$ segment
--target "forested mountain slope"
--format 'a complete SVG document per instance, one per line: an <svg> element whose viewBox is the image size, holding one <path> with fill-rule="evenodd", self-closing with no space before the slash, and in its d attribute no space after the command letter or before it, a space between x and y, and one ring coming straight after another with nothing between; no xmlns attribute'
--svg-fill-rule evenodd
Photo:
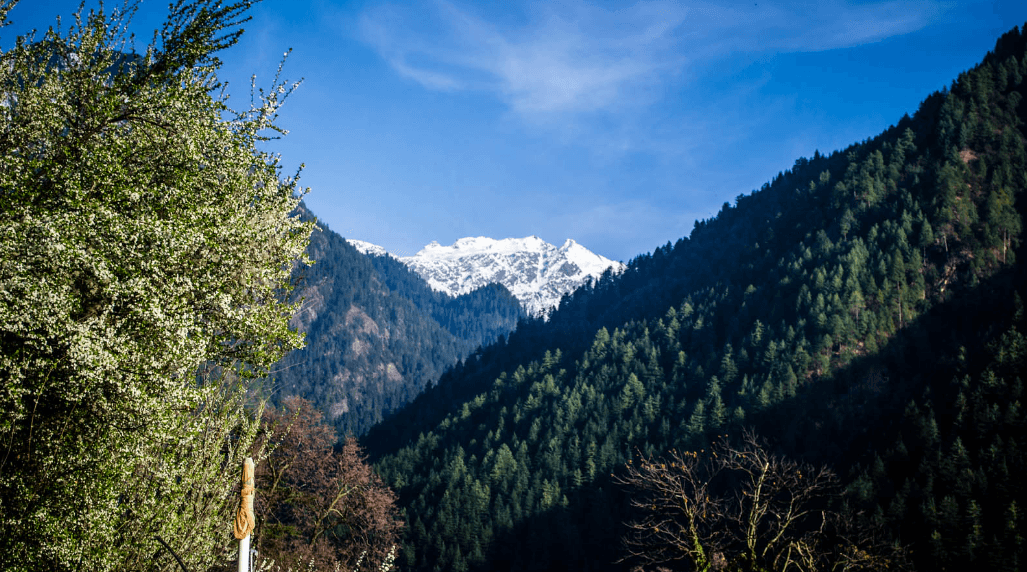
<svg viewBox="0 0 1027 572"><path fill-rule="evenodd" d="M746 427L771 440L781 454L831 465L847 484L848 502L909 547L913 561L920 569L1016 569L1024 559L1024 484L1022 380L1027 352L1022 234L1027 184L1023 93L1027 76L1027 38L1017 28L1003 36L984 61L881 135L827 156L816 153L695 228L689 237L633 260L623 274L607 277L567 298L548 323L525 322L507 341L478 352L405 410L368 434L380 471L401 496L410 523L405 559L414 569L626 569L618 543L628 511L624 495L608 478L635 454L705 448L713 435L736 435Z"/></svg>
<svg viewBox="0 0 1027 572"><path fill-rule="evenodd" d="M304 303L291 324L306 333L306 348L288 354L275 368L276 388L273 398L276 402L290 395L299 395L313 402L342 435L350 432L359 435L422 392L425 386L436 381L443 372L480 345L486 345L512 330L523 313L518 302L503 286L491 285L455 298L433 291L423 279L392 257L364 255L321 222L321 228L313 233L307 252L315 264L297 269L299 286L293 294Z"/></svg>

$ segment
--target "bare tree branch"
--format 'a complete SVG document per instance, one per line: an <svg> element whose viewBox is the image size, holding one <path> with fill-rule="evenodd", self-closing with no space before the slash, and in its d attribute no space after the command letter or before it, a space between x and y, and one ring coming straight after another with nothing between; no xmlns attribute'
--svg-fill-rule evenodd
<svg viewBox="0 0 1027 572"><path fill-rule="evenodd" d="M375 568L384 561L396 543L402 523L397 519L396 496L371 469L355 439L349 437L339 451L334 450L334 435L331 429L321 422L321 415L306 400L294 397L285 399L281 410L266 410L263 422L276 446L257 470L258 529L255 533L257 551L265 558L273 559L277 567L299 569L314 563L318 569L352 569L359 559Z"/></svg>
<svg viewBox="0 0 1027 572"><path fill-rule="evenodd" d="M624 473L614 479L632 493L631 504L640 516L627 524L625 561L637 562L640 568L669 565L697 570L764 570L808 572L821 570L842 571L902 569L906 566L903 550L886 545L850 513L834 509L841 492L836 476L827 467L816 467L771 454L754 434L746 432L737 446L722 441L708 451L679 452L672 449L664 459L643 458L628 464Z"/></svg>

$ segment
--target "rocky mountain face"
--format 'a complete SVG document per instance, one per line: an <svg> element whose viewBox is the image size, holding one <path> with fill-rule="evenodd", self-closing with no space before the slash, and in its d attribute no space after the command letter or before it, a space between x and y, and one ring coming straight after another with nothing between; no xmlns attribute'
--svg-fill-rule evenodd
<svg viewBox="0 0 1027 572"><path fill-rule="evenodd" d="M295 298L304 300L291 325L306 334L306 348L290 353L275 367L273 403L290 395L299 395L313 402L342 436L348 433L359 435L417 396L426 386L435 383L442 373L480 346L487 345L513 330L524 314L518 300L497 283L454 297L432 289L421 277L400 261L388 256L365 256L368 250L345 240L322 223L312 235L307 254L316 262L313 266L297 268ZM304 209L304 216L313 216Z"/></svg>
<svg viewBox="0 0 1027 572"><path fill-rule="evenodd" d="M616 274L624 269L624 264L606 258L591 251L570 239L558 248L536 236L498 240L485 237L473 237L463 238L448 246L433 242L413 256L397 258L422 277L434 290L454 296L465 294L489 284L502 284L518 299L529 315L536 317L545 316L557 306L563 296L572 292L587 281L598 278L609 269ZM385 254L383 247L351 239L349 243L362 252L375 255Z"/></svg>

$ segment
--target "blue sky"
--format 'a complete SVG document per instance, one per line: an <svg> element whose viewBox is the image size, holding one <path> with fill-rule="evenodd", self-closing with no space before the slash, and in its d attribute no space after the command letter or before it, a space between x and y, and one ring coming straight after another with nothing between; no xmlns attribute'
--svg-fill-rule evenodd
<svg viewBox="0 0 1027 572"><path fill-rule="evenodd" d="M656 2L462 2L438 0L389 3L324 0L266 0L255 6L241 42L223 55L222 76L240 108L249 100L249 76L256 73L258 86L269 86L283 53L292 47L283 77L305 80L283 109L279 123L291 133L269 147L281 153L288 172L305 162L302 183L312 188L306 202L318 217L343 236L376 242L395 254L410 255L434 239L446 245L463 236L518 237L537 235L559 246L568 237L607 257L624 261L689 233L695 220L713 216L724 202L756 189L801 156L836 150L879 133L981 59L1002 32L1027 22L1027 1L965 2L918 0L787 2L752 1ZM75 11L79 0L23 0L9 15L13 25L0 31L3 44L29 28L44 28ZM165 15L167 1L145 0L132 28L145 43Z"/></svg>

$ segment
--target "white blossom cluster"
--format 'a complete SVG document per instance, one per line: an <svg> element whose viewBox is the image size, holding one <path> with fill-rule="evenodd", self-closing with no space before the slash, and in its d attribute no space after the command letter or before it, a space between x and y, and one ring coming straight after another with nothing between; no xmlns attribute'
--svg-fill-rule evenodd
<svg viewBox="0 0 1027 572"><path fill-rule="evenodd" d="M22 38L0 58L0 200L0 570L171 569L175 561L161 552L158 535L195 569L205 569L227 542L240 457L246 456L260 413L245 409L246 380L260 376L287 351L302 346L302 338L286 324L296 308L286 302L291 268L303 255L312 225L292 214L301 194L295 177L282 177L278 157L256 147L274 127L278 108L295 85L277 84L266 94L260 91L246 111L233 112L217 88L215 51L234 44L248 0L225 7L213 0L195 0L174 5L167 24L143 56L125 57L127 14L83 13L68 30L52 29L40 39ZM0 21L12 5L2 2Z"/></svg>

